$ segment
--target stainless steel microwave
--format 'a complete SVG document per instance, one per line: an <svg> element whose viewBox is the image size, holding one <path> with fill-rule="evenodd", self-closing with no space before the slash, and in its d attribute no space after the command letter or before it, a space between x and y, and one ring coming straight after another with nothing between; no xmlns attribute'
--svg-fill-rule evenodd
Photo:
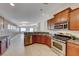
<svg viewBox="0 0 79 59"><path fill-rule="evenodd" d="M68 29L68 22L66 21L58 23L57 22L54 26L54 29Z"/></svg>

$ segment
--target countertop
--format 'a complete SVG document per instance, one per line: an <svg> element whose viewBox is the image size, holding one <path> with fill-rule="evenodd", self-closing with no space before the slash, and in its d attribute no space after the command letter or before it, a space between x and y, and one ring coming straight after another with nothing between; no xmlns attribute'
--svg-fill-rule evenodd
<svg viewBox="0 0 79 59"><path fill-rule="evenodd" d="M0 35L0 41L5 38L9 36L7 35Z"/></svg>
<svg viewBox="0 0 79 59"><path fill-rule="evenodd" d="M9 35L0 35L0 37L7 37Z"/></svg>
<svg viewBox="0 0 79 59"><path fill-rule="evenodd" d="M68 42L79 45L79 39L75 40L71 40L73 39L66 41Z"/></svg>
<svg viewBox="0 0 79 59"><path fill-rule="evenodd" d="M47 35L51 36L52 35L48 32L25 32L24 35Z"/></svg>

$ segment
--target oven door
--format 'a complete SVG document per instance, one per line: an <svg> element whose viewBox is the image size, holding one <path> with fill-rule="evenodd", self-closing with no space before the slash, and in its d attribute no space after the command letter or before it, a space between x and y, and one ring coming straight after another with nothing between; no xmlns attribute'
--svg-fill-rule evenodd
<svg viewBox="0 0 79 59"><path fill-rule="evenodd" d="M56 40L53 41L53 46L54 50L58 51L60 54L66 55L66 44L62 42L60 42Z"/></svg>

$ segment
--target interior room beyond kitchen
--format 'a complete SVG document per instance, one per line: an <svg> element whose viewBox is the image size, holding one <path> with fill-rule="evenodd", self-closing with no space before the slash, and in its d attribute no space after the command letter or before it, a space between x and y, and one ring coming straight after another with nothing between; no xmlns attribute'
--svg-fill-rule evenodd
<svg viewBox="0 0 79 59"><path fill-rule="evenodd" d="M3 56L79 56L79 3L0 3L0 55Z"/></svg>

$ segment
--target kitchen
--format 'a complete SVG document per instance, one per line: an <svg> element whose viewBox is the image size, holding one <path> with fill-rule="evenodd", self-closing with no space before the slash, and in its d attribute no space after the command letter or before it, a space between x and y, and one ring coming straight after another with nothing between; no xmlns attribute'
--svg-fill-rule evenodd
<svg viewBox="0 0 79 59"><path fill-rule="evenodd" d="M78 12L79 8L77 8L73 10L70 9L72 8L68 8L64 10L56 14L55 13L55 18L50 18L52 19L48 20L48 26L49 30L56 30L57 31L58 29L58 33L54 34L53 39L53 46L55 47L55 51L57 49L58 50L63 54L69 56L78 56L79 55L78 52L78 43L77 45L78 41L79 38L73 35L73 32L79 34L76 32L79 32L78 29L79 31L79 25L78 21L79 23L78 18L78 14L79 10Z"/></svg>
<svg viewBox="0 0 79 59"><path fill-rule="evenodd" d="M26 12L28 13L28 10L30 14L26 15L30 17L27 18L27 19L31 19L31 17L33 17L33 16L35 17L37 14L35 13L35 16L33 15L34 13L33 12L38 12L39 14L42 13L42 18L40 18L38 17L38 18L36 17L36 19L35 20L33 19L32 20L29 20L29 21L33 21L33 23L30 24L29 22L25 22L23 20L19 20L19 22L22 22L21 24L16 25L13 22L6 20L6 17L3 16L0 16L0 28L1 30L0 30L0 33L1 35L0 35L0 41L1 43L0 44L1 49L0 50L1 55L4 55L4 54L6 55L5 53L8 53L6 51L9 48L9 46L11 46L11 38L19 34L21 34L21 33L23 34L24 33L24 39L23 40L24 40L24 45L22 46L27 47L30 46L34 44L37 43L37 44L42 44L42 45L45 45L50 48L52 51L54 51L58 56L79 56L78 50L79 51L79 8L78 7L79 4L74 4L72 3L72 4L66 4L65 2L63 5L62 3L58 4L57 3L47 3L47 4L46 3L41 3L41 4L38 3L38 4L32 4L30 3L30 4L28 4L26 3L26 4L17 4L16 2L14 7L18 7L19 6L20 7L20 6L23 7L21 9L25 7L26 8L26 10L22 10L18 12L18 10L17 11L18 13L17 14L16 13L14 15L16 15L16 16L21 16L24 17L25 16L25 19L24 20L26 20L26 16L25 15L27 14L23 14L24 13ZM5 5L6 5L6 8L8 4L7 5L6 4L4 4L0 6L1 7L3 8L1 11L4 9L5 10ZM13 8L13 6L12 6L11 10L14 10L12 11L13 12L13 11L16 11L16 9L18 9L18 8ZM32 9L30 9L31 8L33 7L37 9L32 10ZM17 25L26 26L26 27L23 27L21 28L20 26ZM21 13L22 12L23 12L22 15L19 15L19 12ZM18 23L18 21L17 20L15 20L15 23ZM11 7L11 6L8 7L7 10L9 12L8 10L9 10L9 7ZM50 15L48 15L47 13L50 13ZM46 12L46 14L43 13L43 12ZM20 19L16 17L16 19ZM31 11L33 14L30 13ZM34 7L36 5L36 7ZM29 9L31 10L29 11ZM55 9L57 10L55 11ZM5 16L7 15L5 14ZM13 16L12 14L11 16ZM39 17L40 15L38 15ZM37 22L39 20L39 22ZM36 22L38 23L36 24ZM8 33L10 33L9 35ZM35 10L38 10L38 11ZM11 18L8 18L11 19ZM54 6L54 5L56 5ZM29 6L29 8L28 7ZM67 6L65 7L65 6ZM53 8L53 7L55 7ZM60 7L58 8L58 7ZM52 11L52 10L54 10ZM40 11L38 12L38 11ZM49 11L51 11L49 12ZM8 13L6 12L8 14ZM39 13L39 12L41 12ZM9 17L11 17L9 16ZM39 19L37 20L37 19ZM37 21L35 22L35 21ZM26 23L28 23L26 24ZM26 29L24 30L24 29ZM6 34L4 35L4 34ZM71 52L73 52L71 53ZM41 7L40 6L41 6ZM52 7L53 6L53 7ZM56 6L57 6L57 7ZM4 8L3 7L4 7ZM26 8L27 7L27 8ZM37 8L36 8L37 7ZM28 8L28 9L27 8ZM27 11L26 11L27 10ZM10 11L11 12L11 11ZM18 15L17 15L18 14ZM23 16L22 16L23 15ZM29 16L30 15L30 16ZM49 16L49 17L48 17ZM14 18L15 19L15 18ZM22 18L21 18L22 19ZM13 21L13 20L12 20ZM28 21L28 20L27 20ZM33 21L34 20L34 21ZM22 21L23 21L23 22ZM23 30L23 31L22 31ZM19 43L20 44L20 43ZM4 53L5 52L5 53ZM9 55L10 55L10 54Z"/></svg>

